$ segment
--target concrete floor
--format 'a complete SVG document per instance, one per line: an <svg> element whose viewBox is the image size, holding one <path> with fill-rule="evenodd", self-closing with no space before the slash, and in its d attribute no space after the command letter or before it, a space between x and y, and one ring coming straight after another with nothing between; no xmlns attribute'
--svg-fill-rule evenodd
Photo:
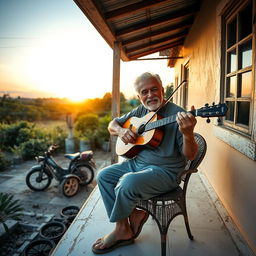
<svg viewBox="0 0 256 256"><path fill-rule="evenodd" d="M187 235L182 215L174 219L169 228L167 247L167 255L184 256L206 256L241 256L250 255L246 252L240 251L226 227L200 178L199 174L192 174L187 194L187 207L191 230L194 237L194 241L190 241ZM114 224L109 223L102 200L101 200L99 191L96 187L88 200L83 206L78 216L58 244L52 254L52 256L80 256L84 255L89 256L96 255L91 252L91 247L94 242L105 234L113 230ZM149 255L156 256L161 255L160 242L160 235L156 224L150 217L144 227L142 232L134 244L118 248L106 255L111 256L145 256Z"/></svg>

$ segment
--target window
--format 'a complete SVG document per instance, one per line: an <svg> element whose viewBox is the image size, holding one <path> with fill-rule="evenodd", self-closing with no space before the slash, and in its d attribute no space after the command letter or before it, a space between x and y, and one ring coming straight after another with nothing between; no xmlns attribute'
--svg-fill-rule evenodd
<svg viewBox="0 0 256 256"><path fill-rule="evenodd" d="M255 51L253 48L255 37L253 30L254 15L255 1L249 0L251 1L241 1L239 6L237 5L230 11L223 16L223 42L224 50L223 54L224 66L223 85L224 85L222 97L227 104L229 108L228 112L224 121L224 125L229 128L233 129L249 136L252 134L253 124L252 120L253 118L253 104L254 100L253 96L254 84L254 69L255 71L254 60Z"/></svg>
<svg viewBox="0 0 256 256"><path fill-rule="evenodd" d="M183 87L182 89L183 98L182 100L184 109L189 110L190 110L188 106L188 96L189 80L189 66L187 63L184 67L184 79L187 80L187 81Z"/></svg>
<svg viewBox="0 0 256 256"><path fill-rule="evenodd" d="M182 65L181 66L181 75L182 81L185 80L186 80L186 84L185 82L180 89L180 106L181 106L186 110L190 110L188 104L188 98L189 80L189 64L188 60L186 60L186 64Z"/></svg>
<svg viewBox="0 0 256 256"><path fill-rule="evenodd" d="M228 2L223 0L219 4L217 10L217 35L220 42L221 74L220 98L229 106L228 112L222 123L215 125L213 130L216 137L220 139L253 160L256 160L256 97L255 88L256 40L255 32L256 30L256 0L229 0ZM221 26L221 35L219 32Z"/></svg>

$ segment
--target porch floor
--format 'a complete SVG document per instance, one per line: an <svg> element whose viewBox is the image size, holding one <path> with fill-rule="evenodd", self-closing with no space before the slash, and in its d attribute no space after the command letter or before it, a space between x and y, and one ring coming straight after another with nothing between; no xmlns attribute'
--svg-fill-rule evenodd
<svg viewBox="0 0 256 256"><path fill-rule="evenodd" d="M228 255L237 256L245 255L239 251L230 234L223 222L198 174L193 174L188 188L187 199L187 204L189 220L192 233L194 236L194 241L190 241L187 235L182 215L178 216L174 219L169 228L167 246L167 255L182 256L186 255L195 256L224 256ZM89 256L96 255L91 252L91 247L94 242L105 234L113 230L114 224L109 222L105 210L97 186L83 206L78 215L60 241L51 256L80 256L84 255ZM144 256L151 255L156 256L161 255L160 240L160 235L157 225L150 216L140 235L137 239L134 244L118 248L106 255L110 256Z"/></svg>

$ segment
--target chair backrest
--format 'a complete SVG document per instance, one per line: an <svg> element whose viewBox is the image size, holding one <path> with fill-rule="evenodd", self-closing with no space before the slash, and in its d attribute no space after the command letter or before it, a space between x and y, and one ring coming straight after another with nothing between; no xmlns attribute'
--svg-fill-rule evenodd
<svg viewBox="0 0 256 256"><path fill-rule="evenodd" d="M198 147L198 151L195 159L191 161L188 167L190 167L187 169L196 169L202 161L206 153L207 145L205 140L200 134L196 133L194 134L195 138L196 143L197 141Z"/></svg>
<svg viewBox="0 0 256 256"><path fill-rule="evenodd" d="M186 166L184 171L180 172L177 176L177 181L179 185L181 183L181 181L188 182L191 173L197 172L197 168L202 161L206 153L207 145L205 140L200 134L196 133L193 135L195 136L195 140L198 145L198 151L195 159L191 161L189 160Z"/></svg>

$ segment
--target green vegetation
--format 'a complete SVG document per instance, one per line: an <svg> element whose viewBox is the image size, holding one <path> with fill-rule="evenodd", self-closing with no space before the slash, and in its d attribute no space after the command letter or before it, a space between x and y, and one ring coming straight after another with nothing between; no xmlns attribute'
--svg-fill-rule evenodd
<svg viewBox="0 0 256 256"><path fill-rule="evenodd" d="M81 139L89 142L92 149L101 148L104 142L109 141L109 135L107 127L111 119L111 105L112 97L110 93L106 93L103 98L88 99L80 103L73 103L66 99L57 99L53 98L39 99L35 99L11 98L7 93L0 98L0 171L6 169L9 163L5 153L17 155L25 160L34 158L37 154L42 154L50 144L58 144L60 152L65 150L65 139L68 133L66 121L66 117L71 114L74 117L75 139ZM120 99L121 114L128 112L140 103L137 99L126 100L122 93Z"/></svg>
<svg viewBox="0 0 256 256"><path fill-rule="evenodd" d="M106 115L110 113L111 109L111 100L112 98L111 93L106 93L103 98L88 99L82 102L78 103L74 103L66 99L51 98L25 99L19 97L17 98L11 98L8 94L4 94L0 99L0 119L2 123L11 124L15 122L23 120L25 121L36 122L40 121L41 122L53 120L64 120L67 114L71 113L78 117L78 116L83 115L89 113L94 113L101 117ZM138 100L134 99L127 101L121 92L120 99L121 113L125 113L132 109L135 106L139 104Z"/></svg>
<svg viewBox="0 0 256 256"><path fill-rule="evenodd" d="M110 121L111 121L111 117L110 114L108 114L102 117L98 117L98 115L94 114L87 114L79 116L75 123L75 133L77 137L84 141L89 143L90 147L93 149L98 148L105 142L109 141L110 136L107 128Z"/></svg>
<svg viewBox="0 0 256 256"><path fill-rule="evenodd" d="M5 170L9 165L10 164L8 160L7 159L6 155L2 152L0 150L0 171Z"/></svg>
<svg viewBox="0 0 256 256"><path fill-rule="evenodd" d="M23 211L23 208L22 208L20 203L19 200L14 200L12 195L4 193L0 193L0 222L4 227L7 233L8 231L8 227L5 222L8 220L20 220L20 219L22 215L21 211Z"/></svg>
<svg viewBox="0 0 256 256"><path fill-rule="evenodd" d="M34 158L36 156L43 153L47 148L51 144L56 144L60 145L60 149L64 151L64 142L67 135L66 131L60 127L57 126L51 129L37 128L36 124L29 122L25 121L21 121L11 124L0 124L0 147L2 151L3 151L0 155L0 171L4 170L8 166L9 162L6 157L3 152L6 152L12 153L20 157L25 160Z"/></svg>
<svg viewBox="0 0 256 256"><path fill-rule="evenodd" d="M165 98L168 98L173 92L174 88L173 83L169 84L168 84L165 89Z"/></svg>
<svg viewBox="0 0 256 256"><path fill-rule="evenodd" d="M99 118L99 124L97 132L97 136L99 141L99 143L101 143L109 141L110 137L110 135L107 128L109 123L111 120L112 119L110 114L108 114L101 118Z"/></svg>
<svg viewBox="0 0 256 256"><path fill-rule="evenodd" d="M80 115L76 121L75 126L75 130L77 133L79 138L84 141L89 142L90 146L93 148L95 148L97 144L97 130L99 126L99 120L98 115L94 114L91 113L91 114Z"/></svg>

